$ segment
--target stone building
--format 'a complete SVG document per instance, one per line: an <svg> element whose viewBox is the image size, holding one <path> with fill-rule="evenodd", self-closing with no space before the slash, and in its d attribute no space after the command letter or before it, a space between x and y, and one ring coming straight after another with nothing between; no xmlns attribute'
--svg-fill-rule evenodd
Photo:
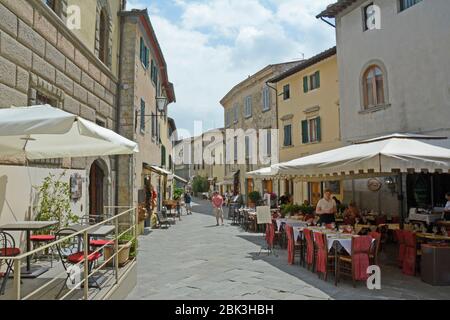
<svg viewBox="0 0 450 320"><path fill-rule="evenodd" d="M167 113L169 103L175 102L175 95L173 85L168 81L167 66L154 30L146 10L134 10L121 12L123 39L121 46L120 70L121 87L119 91L120 134L129 139L139 143L140 153L130 156L119 156L119 204L123 205L143 203L149 204L149 189L154 188L159 197L158 205L167 197L167 188L169 175L167 172L171 147L168 142L169 127L173 127L174 123L170 125ZM161 109L156 105L162 103Z"/></svg>
<svg viewBox="0 0 450 320"><path fill-rule="evenodd" d="M267 85L268 80L298 64L299 61L270 65L259 71L255 74L249 77L231 89L220 102L224 109L225 129L241 129L245 131L252 129L258 130L263 129L278 129L277 116L277 104L276 91ZM237 157L240 147L244 147L243 143L239 144L238 139L230 139L226 136L226 155L234 154L234 164L232 159L228 159L225 169L224 182L227 184L230 191L239 192L246 196L250 192L255 190L262 192L266 190L270 192L274 192L278 194L278 185L274 185L271 180L263 181L262 184L257 184L250 178L246 178L246 173L270 165L270 159L275 150L279 151L275 141L270 138L266 138L267 144L263 151L267 156L269 163L261 165L260 161L251 161L249 154L257 149L250 147L258 142L246 138L245 147L246 158L244 163L239 163ZM272 142L276 144L272 148Z"/></svg>
<svg viewBox="0 0 450 320"><path fill-rule="evenodd" d="M120 34L118 12L125 9L126 1L122 0L55 0L37 1L15 0L0 0L0 107L22 106L44 104L49 104L85 118L113 130L118 131L117 110L118 63ZM103 158L64 159L41 161L32 165L56 168L69 168L80 172L84 179L84 200L76 206L79 214L103 214L103 205L111 205L115 203L116 162L114 157L101 157Z"/></svg>

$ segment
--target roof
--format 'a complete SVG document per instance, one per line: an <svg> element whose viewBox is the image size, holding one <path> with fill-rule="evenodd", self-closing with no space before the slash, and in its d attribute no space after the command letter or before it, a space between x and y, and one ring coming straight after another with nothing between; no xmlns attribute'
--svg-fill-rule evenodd
<svg viewBox="0 0 450 320"><path fill-rule="evenodd" d="M322 52L315 56L286 71L268 81L270 83L276 83L296 73L316 64L330 57L337 54L337 50L336 46L334 47Z"/></svg>
<svg viewBox="0 0 450 320"><path fill-rule="evenodd" d="M338 0L335 4L331 4L323 11L318 15L315 17L320 18L324 17L329 18L335 18L338 14L358 1L359 0Z"/></svg>
<svg viewBox="0 0 450 320"><path fill-rule="evenodd" d="M265 67L254 74L250 76L249 76L244 80L235 85L221 100L220 102L223 107L224 105L226 100L232 96L238 89L246 83L250 81L255 79L258 75L262 75L263 74L267 71L275 67L284 66L286 66L290 64L298 64L302 62L304 60L297 60L295 61L287 62L275 64L271 64Z"/></svg>
<svg viewBox="0 0 450 320"><path fill-rule="evenodd" d="M149 17L147 9L141 10L134 9L130 11L123 11L118 14L121 16L134 16L139 17L139 20L143 25L149 39L152 47L155 53L160 72L162 79L162 84L164 88L170 103L176 102L175 93L173 83L169 82L167 69L167 65L162 51L155 32Z"/></svg>
<svg viewBox="0 0 450 320"><path fill-rule="evenodd" d="M448 139L447 137L443 136L435 136L419 134L409 133L396 133L388 135L362 141L355 142L355 144L369 143L379 141L391 139L395 138L400 139L406 139L427 140L444 140Z"/></svg>

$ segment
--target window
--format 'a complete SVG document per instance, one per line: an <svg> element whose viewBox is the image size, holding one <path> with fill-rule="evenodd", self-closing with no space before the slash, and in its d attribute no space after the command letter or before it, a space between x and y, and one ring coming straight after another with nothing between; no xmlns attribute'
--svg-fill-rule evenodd
<svg viewBox="0 0 450 320"><path fill-rule="evenodd" d="M152 123L151 133L152 131L152 137L155 137L156 135L157 129L156 131L157 122L157 118L156 118L154 113L153 112L151 113Z"/></svg>
<svg viewBox="0 0 450 320"><path fill-rule="evenodd" d="M267 130L266 143L266 155L267 157L271 157L272 142L272 138L271 131L270 129Z"/></svg>
<svg viewBox="0 0 450 320"><path fill-rule="evenodd" d="M238 159L238 138L236 137L234 137L234 160L237 161Z"/></svg>
<svg viewBox="0 0 450 320"><path fill-rule="evenodd" d="M364 74L363 79L363 85L364 107L367 109L372 107L381 105L385 104L385 97L384 86L385 82L384 75L380 67L375 65L368 68Z"/></svg>
<svg viewBox="0 0 450 320"><path fill-rule="evenodd" d="M228 127L230 126L230 113L229 111L225 111L225 126Z"/></svg>
<svg viewBox="0 0 450 320"><path fill-rule="evenodd" d="M363 7L363 30L365 31L369 30L369 25L372 21L374 19L370 17L373 17L373 3L371 3Z"/></svg>
<svg viewBox="0 0 450 320"><path fill-rule="evenodd" d="M56 12L56 0L43 0L44 3L51 9L55 12Z"/></svg>
<svg viewBox="0 0 450 320"><path fill-rule="evenodd" d="M140 41L140 60L143 65L147 70L149 66L149 61L150 53L149 49L145 44L144 40L141 36ZM153 64L153 59L152 61L152 66Z"/></svg>
<svg viewBox="0 0 450 320"><path fill-rule="evenodd" d="M320 142L321 140L321 121L320 116L316 118L310 119L302 121L302 143L305 144L309 143Z"/></svg>
<svg viewBox="0 0 450 320"><path fill-rule="evenodd" d="M103 63L108 64L109 48L108 44L109 42L109 21L108 16L105 9L102 9L100 13L99 37L99 58Z"/></svg>
<svg viewBox="0 0 450 320"><path fill-rule="evenodd" d="M318 71L313 74L312 75L303 77L303 89L304 93L306 93L312 90L320 88L320 71Z"/></svg>
<svg viewBox="0 0 450 320"><path fill-rule="evenodd" d="M422 1L423 0L399 0L400 2L400 11L403 11L413 6Z"/></svg>
<svg viewBox="0 0 450 320"><path fill-rule="evenodd" d="M237 104L235 104L233 109L234 117L234 123L237 123L239 120L239 105Z"/></svg>
<svg viewBox="0 0 450 320"><path fill-rule="evenodd" d="M287 86L286 84L283 88L283 99L285 100L290 99L290 85L288 84Z"/></svg>
<svg viewBox="0 0 450 320"><path fill-rule="evenodd" d="M142 98L141 100L140 115L140 129L141 133L145 133L145 115L146 109L145 102Z"/></svg>
<svg viewBox="0 0 450 320"><path fill-rule="evenodd" d="M106 124L104 120L96 119L96 124L102 127L106 127Z"/></svg>
<svg viewBox="0 0 450 320"><path fill-rule="evenodd" d="M248 118L252 116L252 98L253 97L249 96L245 98L245 110L244 108L245 113L245 117Z"/></svg>
<svg viewBox="0 0 450 320"><path fill-rule="evenodd" d="M270 106L271 102L270 88L266 86L267 87L264 87L262 95L263 95L262 98L263 103L262 107L262 111L266 111L270 110L271 104Z"/></svg>
<svg viewBox="0 0 450 320"><path fill-rule="evenodd" d="M38 91L36 91L36 105L43 105L47 104L53 106L53 107L57 107L57 100L55 99L53 99Z"/></svg>
<svg viewBox="0 0 450 320"><path fill-rule="evenodd" d="M161 146L161 166L165 167L164 166L166 165L166 150L165 146Z"/></svg>
<svg viewBox="0 0 450 320"><path fill-rule="evenodd" d="M284 128L284 146L291 146L292 144L292 126L290 125L285 125Z"/></svg>
<svg viewBox="0 0 450 320"><path fill-rule="evenodd" d="M246 159L249 159L250 155L250 138L249 136L245 136L245 153Z"/></svg>

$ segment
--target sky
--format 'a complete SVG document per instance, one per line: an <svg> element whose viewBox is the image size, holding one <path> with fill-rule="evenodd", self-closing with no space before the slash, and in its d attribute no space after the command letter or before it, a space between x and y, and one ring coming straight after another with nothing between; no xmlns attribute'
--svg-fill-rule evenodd
<svg viewBox="0 0 450 320"><path fill-rule="evenodd" d="M224 126L224 115L220 100L238 83L268 65L311 57L335 45L335 29L314 17L329 5L337 0L128 0L127 9L148 9L150 17L168 66L169 80L174 83L177 102L169 106L169 116L175 119L177 127L194 132L194 121L202 121L203 131Z"/></svg>

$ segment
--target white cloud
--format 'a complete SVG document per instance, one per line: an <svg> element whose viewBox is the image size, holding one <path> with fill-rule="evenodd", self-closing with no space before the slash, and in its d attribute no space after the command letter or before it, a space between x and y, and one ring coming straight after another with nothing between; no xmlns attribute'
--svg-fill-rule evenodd
<svg viewBox="0 0 450 320"><path fill-rule="evenodd" d="M140 9L141 10L146 8L147 6L147 2L146 4L145 0L128 0L127 3L127 10L138 9Z"/></svg>
<svg viewBox="0 0 450 320"><path fill-rule="evenodd" d="M334 45L334 30L314 17L333 0L165 0L155 5L154 1L149 8L153 24L167 62L170 80L174 83L178 102L171 106L170 116L175 118L178 127L191 129L195 120L205 120L205 129L223 126L223 111L219 101L234 85L269 64L300 59L302 52L308 57ZM147 0L131 0L128 5L139 7L151 3Z"/></svg>

